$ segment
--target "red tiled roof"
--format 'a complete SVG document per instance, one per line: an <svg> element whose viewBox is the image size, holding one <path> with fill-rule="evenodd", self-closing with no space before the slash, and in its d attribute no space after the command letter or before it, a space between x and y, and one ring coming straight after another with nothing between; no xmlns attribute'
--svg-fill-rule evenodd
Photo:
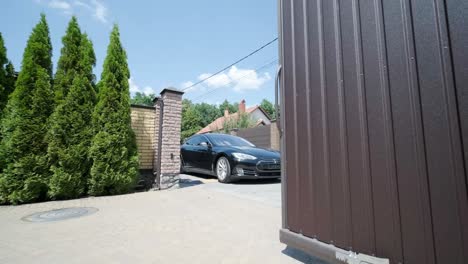
<svg viewBox="0 0 468 264"><path fill-rule="evenodd" d="M227 117L223 116L218 118L214 121L199 131L198 130L197 134L201 134L208 133L219 130L222 130L224 125L225 121L231 119L239 117L237 112L235 113L229 114ZM258 106L254 106L246 109L246 113L250 113L249 114L253 112L260 107Z"/></svg>

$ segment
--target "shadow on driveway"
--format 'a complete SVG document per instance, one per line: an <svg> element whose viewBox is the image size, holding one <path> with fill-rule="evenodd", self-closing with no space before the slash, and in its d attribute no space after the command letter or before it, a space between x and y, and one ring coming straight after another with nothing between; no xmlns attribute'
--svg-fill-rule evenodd
<svg viewBox="0 0 468 264"><path fill-rule="evenodd" d="M258 185L269 184L277 184L281 182L281 180L279 179L263 179L259 178L261 179L245 179L239 180L228 184L239 185L255 185L260 184ZM205 180L215 181L218 179L214 176L208 175L198 173L186 172L183 174L196 177L202 179L202 181Z"/></svg>
<svg viewBox="0 0 468 264"><path fill-rule="evenodd" d="M309 255L297 249L287 246L283 251L282 249L282 253L303 263L312 264L328 264L328 263L316 258Z"/></svg>

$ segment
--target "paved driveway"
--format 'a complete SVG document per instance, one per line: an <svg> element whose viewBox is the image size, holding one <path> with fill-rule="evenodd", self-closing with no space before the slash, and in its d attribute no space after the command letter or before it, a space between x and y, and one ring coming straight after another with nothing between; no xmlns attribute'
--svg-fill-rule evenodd
<svg viewBox="0 0 468 264"><path fill-rule="evenodd" d="M281 208L281 181L276 179L258 180L245 180L229 184L221 184L213 177L205 176L197 174L192 174L190 175L183 175L182 177L190 181L199 181L206 184L202 187L210 191L215 191L229 194L238 198L250 200L254 201L277 208Z"/></svg>
<svg viewBox="0 0 468 264"><path fill-rule="evenodd" d="M297 251L287 248L278 241L278 231L280 227L279 182L222 185L211 179L198 180L192 177L187 177L184 184L185 188L168 191L138 193L120 196L92 198L18 206L0 206L0 263L321 263ZM26 222L20 219L32 213L54 209L79 206L94 207L100 210L91 215L57 222L36 223Z"/></svg>

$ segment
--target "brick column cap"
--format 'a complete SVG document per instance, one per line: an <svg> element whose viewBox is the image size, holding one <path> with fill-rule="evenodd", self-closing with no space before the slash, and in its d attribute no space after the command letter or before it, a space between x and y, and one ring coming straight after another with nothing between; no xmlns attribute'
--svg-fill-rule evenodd
<svg viewBox="0 0 468 264"><path fill-rule="evenodd" d="M160 98L161 100L161 97L160 96L156 96L153 100L154 105Z"/></svg>
<svg viewBox="0 0 468 264"><path fill-rule="evenodd" d="M172 87L167 87L162 90L160 94L161 94L162 97L165 93L173 93L181 95L185 94L184 93L184 92L176 88Z"/></svg>

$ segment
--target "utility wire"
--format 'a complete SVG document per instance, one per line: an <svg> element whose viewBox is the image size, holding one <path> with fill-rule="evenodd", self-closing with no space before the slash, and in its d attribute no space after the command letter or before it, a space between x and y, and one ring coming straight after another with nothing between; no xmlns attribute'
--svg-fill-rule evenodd
<svg viewBox="0 0 468 264"><path fill-rule="evenodd" d="M265 48L273 43L278 40L278 37L275 38L249 54L240 59L226 67L207 77L189 86L182 89L182 91L188 90L189 89L199 84L204 82L213 77L223 72L231 67L248 58L261 50Z"/></svg>
<svg viewBox="0 0 468 264"><path fill-rule="evenodd" d="M278 60L276 57L275 59L269 62L250 72L236 79L233 79L227 83L219 87L214 88L198 96L191 100L194 102L206 95L214 91L227 86L231 84L239 81L244 78L245 78L250 75L257 72L270 67L276 64Z"/></svg>

